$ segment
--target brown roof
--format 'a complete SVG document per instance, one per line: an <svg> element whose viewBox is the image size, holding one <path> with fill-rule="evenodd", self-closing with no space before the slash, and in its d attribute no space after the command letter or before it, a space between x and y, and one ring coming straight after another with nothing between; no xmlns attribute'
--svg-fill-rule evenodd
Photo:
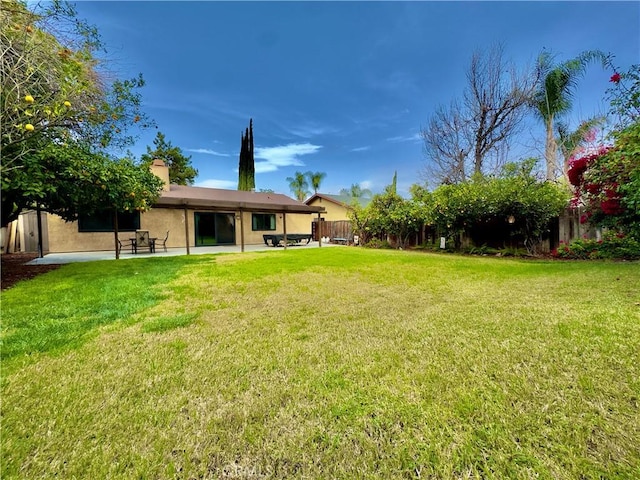
<svg viewBox="0 0 640 480"><path fill-rule="evenodd" d="M182 207L212 209L220 209L254 211L271 212L306 213L313 213L324 212L324 207L312 207L282 194L219 189L178 185L172 184L169 191L163 191L154 206L159 207Z"/></svg>

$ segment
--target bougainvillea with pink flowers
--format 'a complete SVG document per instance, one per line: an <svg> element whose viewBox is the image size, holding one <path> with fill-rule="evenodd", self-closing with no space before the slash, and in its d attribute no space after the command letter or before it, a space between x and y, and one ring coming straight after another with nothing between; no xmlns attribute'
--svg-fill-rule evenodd
<svg viewBox="0 0 640 480"><path fill-rule="evenodd" d="M612 108L612 114L616 119L616 131L612 132L613 145L601 146L577 153L569 162L568 177L574 191L572 207L585 206L587 211L581 217L581 222L603 227L640 239L640 67L635 65L626 73L614 73L609 80L615 85L609 90Z"/></svg>

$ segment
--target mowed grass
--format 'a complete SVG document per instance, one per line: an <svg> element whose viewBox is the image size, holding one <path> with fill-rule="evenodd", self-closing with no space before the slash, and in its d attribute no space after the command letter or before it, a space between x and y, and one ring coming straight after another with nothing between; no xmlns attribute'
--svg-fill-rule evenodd
<svg viewBox="0 0 640 480"><path fill-rule="evenodd" d="M70 265L2 293L3 348L1 478L393 478L640 479L640 263L522 261L349 248L291 249L284 252L152 259ZM71 332L48 347L46 337L60 331ZM27 335L33 323L38 341Z"/></svg>

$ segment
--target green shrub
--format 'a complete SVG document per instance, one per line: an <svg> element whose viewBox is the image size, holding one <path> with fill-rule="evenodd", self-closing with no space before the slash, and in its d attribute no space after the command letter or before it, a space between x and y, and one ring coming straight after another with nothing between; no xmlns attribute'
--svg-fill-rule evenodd
<svg viewBox="0 0 640 480"><path fill-rule="evenodd" d="M499 252L501 256L514 257L524 257L529 255L529 253L526 249L522 248L514 247L504 247L497 252Z"/></svg>
<svg viewBox="0 0 640 480"><path fill-rule="evenodd" d="M518 163L507 164L497 177L474 176L471 180L458 184L440 186L434 191L429 200L427 218L440 232L447 232L449 238L467 231L475 225L486 225L495 222L504 223L508 221L511 226L511 237L521 237L529 253L535 253L543 236L549 230L549 221L558 216L568 203L569 195L567 189L553 183L538 181L534 171L536 164L535 158Z"/></svg>
<svg viewBox="0 0 640 480"><path fill-rule="evenodd" d="M388 241L379 239L374 237L375 238L371 238L366 244L362 245L367 248L380 249L391 249L392 247L389 243Z"/></svg>
<svg viewBox="0 0 640 480"><path fill-rule="evenodd" d="M485 243L481 246L473 246L467 247L463 249L463 253L467 253L473 255L494 255L500 251L494 248L488 247Z"/></svg>
<svg viewBox="0 0 640 480"><path fill-rule="evenodd" d="M552 253L553 257L565 259L620 259L635 260L640 259L640 242L632 237L614 233L607 233L602 240L586 239L577 239L569 244L562 242Z"/></svg>

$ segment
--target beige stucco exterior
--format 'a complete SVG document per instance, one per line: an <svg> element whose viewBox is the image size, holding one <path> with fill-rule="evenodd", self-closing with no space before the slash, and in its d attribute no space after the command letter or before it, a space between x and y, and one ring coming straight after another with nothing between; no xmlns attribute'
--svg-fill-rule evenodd
<svg viewBox="0 0 640 480"><path fill-rule="evenodd" d="M110 250L114 249L114 232L79 232L78 222L66 222L57 216L48 214L46 222L48 229L48 251L54 253ZM181 209L154 208L140 215L140 229L149 231L150 237L163 239L169 230L169 236L166 248L186 246L185 210ZM252 231L252 212L243 212L242 216L245 242L246 245L259 244L263 243L263 234L284 233L283 213L275 213L276 221L276 231ZM301 214L286 214L287 233L311 234L311 222L317 215ZM196 247L195 216L195 212L211 212L207 210L187 209L189 247ZM240 212L225 211L219 211L215 213L233 213L235 218L235 245L241 245ZM124 241L132 237L134 232L119 232L119 238Z"/></svg>
<svg viewBox="0 0 640 480"><path fill-rule="evenodd" d="M325 207L325 212L320 216L326 221L333 221L348 220L348 207L340 203L338 203L329 199L315 196L306 203L310 206Z"/></svg>
<svg viewBox="0 0 640 480"><path fill-rule="evenodd" d="M201 213L231 214L236 245L249 245L263 244L263 234L283 234L285 229L285 218L287 233L311 234L313 217L317 218L317 213L310 207L281 194L246 192L173 185L169 185L169 171L162 160L156 159L151 166L151 171L163 180L164 188L156 206L146 212L140 214L140 230L147 230L151 238L163 240L169 231L166 247L196 247L196 214ZM43 245L45 250L54 253L115 250L115 242L114 232L80 232L78 222L66 222L56 215L43 214L46 231L43 236L49 241ZM225 227L217 232L211 218L202 215L201 220L202 231L199 237L203 242L212 242L224 235L223 231L231 231ZM252 230L252 211L263 214L274 215L276 222L275 230ZM134 231L120 231L118 237L123 243L136 236ZM228 219L224 219L222 225L228 225ZM214 223L220 222L218 216ZM301 211L310 213L295 213Z"/></svg>

